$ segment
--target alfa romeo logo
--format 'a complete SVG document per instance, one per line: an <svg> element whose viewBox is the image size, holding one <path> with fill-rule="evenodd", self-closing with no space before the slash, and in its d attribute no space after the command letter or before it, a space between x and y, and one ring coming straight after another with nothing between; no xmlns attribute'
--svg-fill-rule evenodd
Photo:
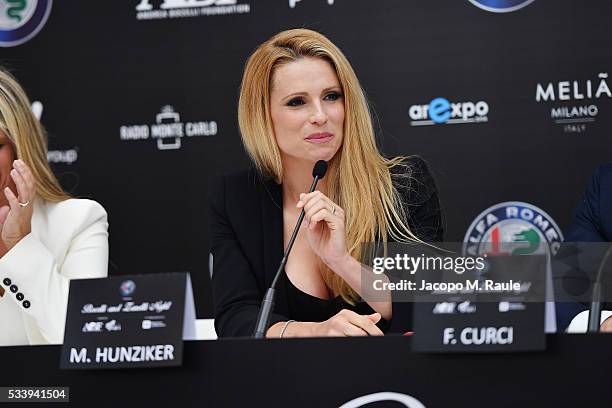
<svg viewBox="0 0 612 408"><path fill-rule="evenodd" d="M0 46L5 47L12 47L24 43L36 35L42 28L47 20L51 10L52 0L0 0Z"/></svg>

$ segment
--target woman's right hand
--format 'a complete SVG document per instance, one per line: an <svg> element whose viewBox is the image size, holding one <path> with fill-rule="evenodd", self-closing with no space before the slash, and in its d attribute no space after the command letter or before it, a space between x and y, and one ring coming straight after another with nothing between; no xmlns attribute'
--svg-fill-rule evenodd
<svg viewBox="0 0 612 408"><path fill-rule="evenodd" d="M383 332L375 324L382 318L378 312L370 315L360 315L348 309L343 309L329 319L319 323L315 323L313 329L313 336L322 337L334 336L338 337L355 336L384 336Z"/></svg>

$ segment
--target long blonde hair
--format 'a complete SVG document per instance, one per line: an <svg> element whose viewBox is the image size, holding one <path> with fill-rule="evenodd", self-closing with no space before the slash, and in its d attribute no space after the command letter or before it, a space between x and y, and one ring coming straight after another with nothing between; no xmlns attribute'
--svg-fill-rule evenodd
<svg viewBox="0 0 612 408"><path fill-rule="evenodd" d="M274 136L270 108L270 90L272 76L278 67L305 57L320 58L331 64L340 82L344 96L345 112L343 145L330 162L326 176L327 196L344 209L347 247L350 254L357 259L362 259L362 244L381 240L386 244L389 236L400 242L421 242L409 229L398 191L393 186L390 169L403 163L404 157L384 159L377 147L369 107L364 93L353 69L344 55L329 39L317 32L305 29L294 29L281 32L259 46L247 61L242 81L238 112L239 125L244 146L260 173L282 184L283 172L280 152ZM360 297L344 280L324 265L322 275L327 285L349 303L354 303Z"/></svg>
<svg viewBox="0 0 612 408"><path fill-rule="evenodd" d="M50 168L47 158L47 142L45 132L40 122L34 115L31 109L31 104L23 89L14 77L4 69L0 68L0 128L7 136L13 145L16 158L23 160L30 168L36 182L36 194L44 200L52 202L60 202L71 197L64 191Z"/></svg>

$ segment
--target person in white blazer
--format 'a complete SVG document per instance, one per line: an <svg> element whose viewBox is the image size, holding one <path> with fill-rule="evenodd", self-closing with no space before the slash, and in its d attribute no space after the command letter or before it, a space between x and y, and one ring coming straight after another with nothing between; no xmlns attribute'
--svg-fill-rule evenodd
<svg viewBox="0 0 612 408"><path fill-rule="evenodd" d="M106 277L108 269L108 230L107 215L102 206L95 201L71 198L62 188L48 165L46 136L43 127L31 111L29 99L14 77L0 68L0 190L0 291L0 345L62 344L70 279L95 278Z"/></svg>

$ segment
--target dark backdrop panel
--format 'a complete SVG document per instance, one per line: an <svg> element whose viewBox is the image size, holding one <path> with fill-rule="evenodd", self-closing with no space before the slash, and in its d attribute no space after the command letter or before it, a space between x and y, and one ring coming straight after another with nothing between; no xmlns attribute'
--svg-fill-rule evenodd
<svg viewBox="0 0 612 408"><path fill-rule="evenodd" d="M191 271L199 318L213 315L208 272L207 190L211 176L248 165L239 136L236 115L238 91L245 60L255 47L272 35L286 28L307 27L323 32L342 48L355 68L374 108L381 147L387 156L419 154L428 160L438 180L447 224L447 240L461 241L469 224L483 209L502 201L525 201L544 209L565 229L587 180L598 164L611 161L612 97L558 100L558 82L577 81L582 90L589 79L595 90L612 65L609 49L611 4L604 0L588 2L538 0L517 12L497 14L483 11L467 1L343 0L301 0L292 8L289 1L238 0L238 4L251 6L247 13L138 21L135 7L141 2L120 0L91 3L73 0L55 1L49 20L38 35L21 46L0 49L0 63L11 68L33 99L43 103L42 121L50 133L50 150L75 150L79 158L71 163L53 163L65 187L78 196L93 197L109 210L112 274ZM455 102L487 102L487 122L411 126L410 106L427 104L437 96ZM181 138L181 149L160 150L155 139L121 141L121 126L153 126L157 121L216 122L216 135ZM571 132L551 119L551 108L596 105L599 113L594 120ZM536 86L553 83L557 100L536 102ZM149 1L156 11L163 1ZM165 106L171 106L173 113L162 115Z"/></svg>

